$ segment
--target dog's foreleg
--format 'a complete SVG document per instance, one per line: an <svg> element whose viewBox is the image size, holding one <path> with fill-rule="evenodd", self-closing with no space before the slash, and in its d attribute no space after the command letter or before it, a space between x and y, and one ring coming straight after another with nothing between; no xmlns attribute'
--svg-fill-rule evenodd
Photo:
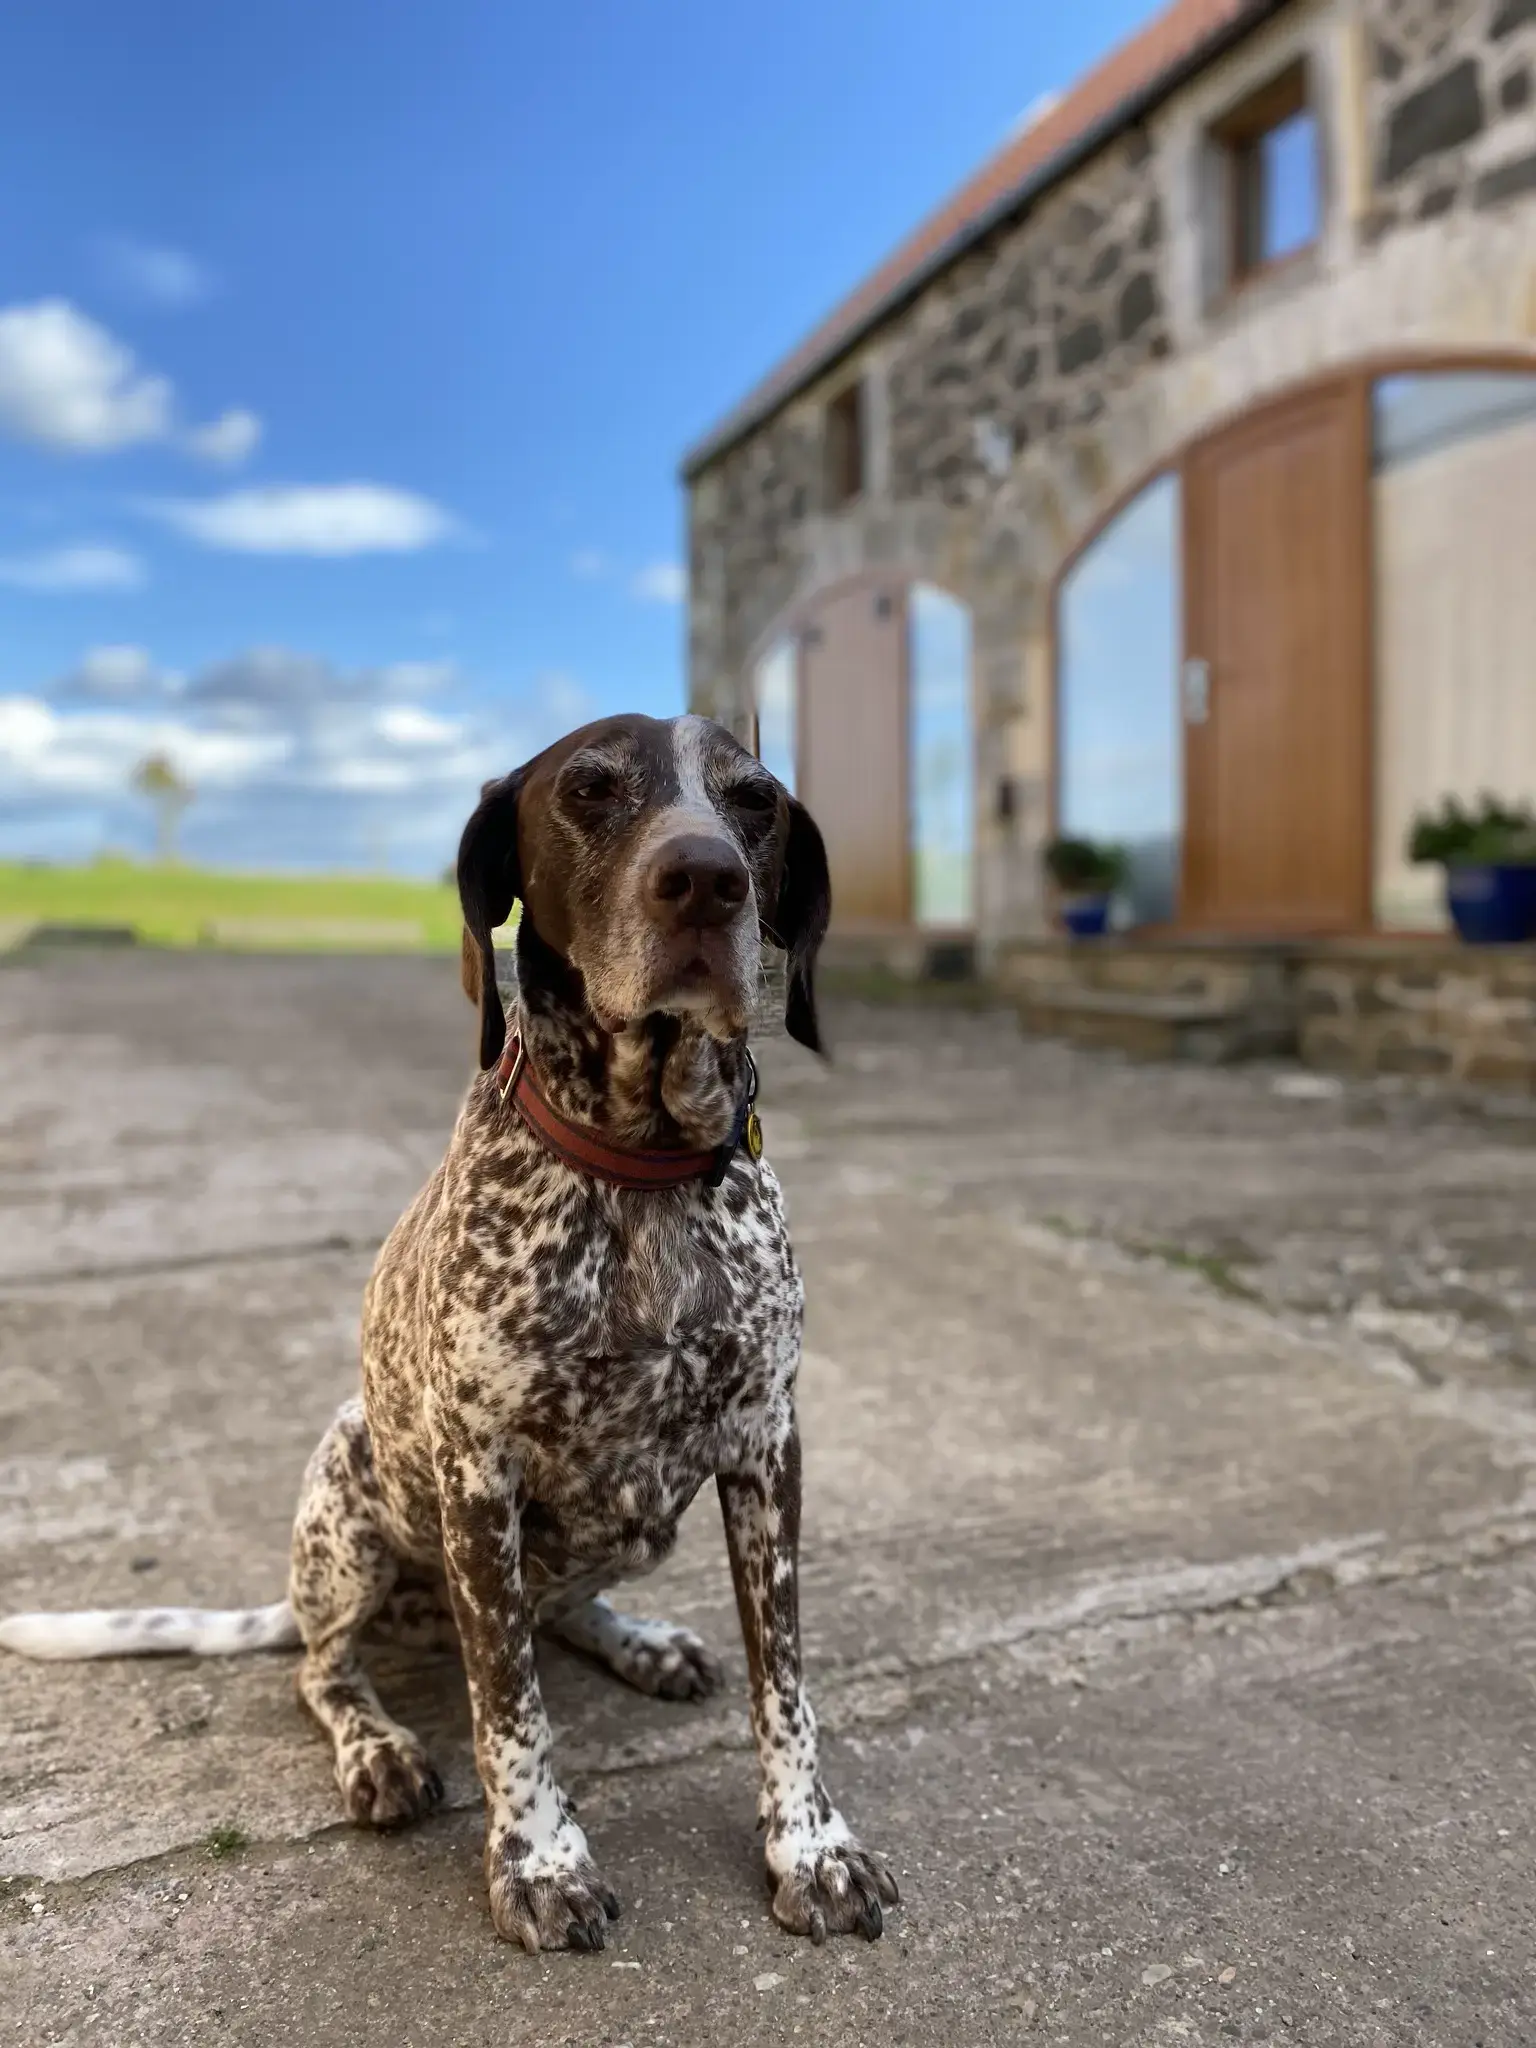
<svg viewBox="0 0 1536 2048"><path fill-rule="evenodd" d="M603 1949L608 1919L618 1917L619 1903L591 1861L585 1837L554 1777L551 1734L539 1689L522 1566L519 1475L511 1460L456 1429L438 1427L433 1446L442 1519L444 1559L469 1682L477 1763L487 1805L485 1866L493 1920L500 1935L529 1949Z"/></svg>
<svg viewBox="0 0 1536 2048"><path fill-rule="evenodd" d="M801 1492L800 1446L793 1412L787 1408L770 1422L763 1442L744 1470L719 1476L718 1485L751 1682L753 1727L762 1775L760 1817L766 1829L766 1857L775 1917L784 1928L821 1942L829 1931L858 1931L874 1940L882 1932L882 1904L897 1903L897 1885L884 1859L860 1846L823 1789L819 1768L816 1722L802 1680L798 1596L798 1552Z"/></svg>
<svg viewBox="0 0 1536 2048"><path fill-rule="evenodd" d="M359 1402L345 1404L314 1454L305 1475L293 1535L289 1600L306 1649L296 1680L300 1698L333 1742L337 1781L348 1817L358 1824L390 1828L429 1814L442 1800L443 1786L416 1737L386 1713L360 1659L361 1637L371 1621L388 1605L399 1570L382 1525L371 1444Z"/></svg>

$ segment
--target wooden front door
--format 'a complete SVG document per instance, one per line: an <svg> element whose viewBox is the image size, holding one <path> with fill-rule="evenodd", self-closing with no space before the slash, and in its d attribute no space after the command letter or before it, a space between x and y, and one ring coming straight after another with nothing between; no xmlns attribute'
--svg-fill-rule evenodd
<svg viewBox="0 0 1536 2048"><path fill-rule="evenodd" d="M1182 897L1184 924L1235 935L1361 929L1370 916L1370 616L1368 399L1364 379L1323 388L1267 408L1191 451L1184 476L1186 821Z"/></svg>
<svg viewBox="0 0 1536 2048"><path fill-rule="evenodd" d="M905 924L911 911L908 799L906 591L903 586L861 580L829 593L806 619L800 633L798 792L821 828L827 847L832 891L833 930Z"/></svg>

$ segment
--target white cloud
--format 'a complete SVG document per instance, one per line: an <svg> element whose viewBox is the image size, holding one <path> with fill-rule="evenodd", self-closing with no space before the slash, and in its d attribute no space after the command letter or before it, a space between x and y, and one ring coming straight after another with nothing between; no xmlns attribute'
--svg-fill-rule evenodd
<svg viewBox="0 0 1536 2048"><path fill-rule="evenodd" d="M443 508L416 494L386 486L361 482L337 485L270 486L237 491L210 499L153 501L143 508L204 547L245 553L328 557L414 552L439 543L456 531L456 522Z"/></svg>
<svg viewBox="0 0 1536 2048"><path fill-rule="evenodd" d="M646 566L637 573L630 586L632 595L643 601L672 605L681 603L687 596L687 572L676 562L658 561Z"/></svg>
<svg viewBox="0 0 1536 2048"><path fill-rule="evenodd" d="M230 409L206 425L188 430L183 437L185 446L194 454L205 460L232 467L237 466L251 455L262 438L263 424L258 415L246 409Z"/></svg>
<svg viewBox="0 0 1536 2048"><path fill-rule="evenodd" d="M184 677L161 667L144 647L97 646L47 689L0 698L0 828L7 851L79 855L104 844L148 846L152 821L130 785L133 768L151 751L165 751L194 790L182 840L189 859L256 865L374 865L384 854L421 872L442 872L487 776L504 773L558 736L587 705L578 685L558 673L539 678L520 701L473 699L448 664L406 661L343 669L317 655L276 647L244 650Z"/></svg>
<svg viewBox="0 0 1536 2048"><path fill-rule="evenodd" d="M188 685L189 697L225 717L233 715L248 723L318 714L338 706L383 705L442 690L456 675L451 662L405 661L342 671L323 658L278 646L255 647L205 667Z"/></svg>
<svg viewBox="0 0 1536 2048"><path fill-rule="evenodd" d="M153 702L175 693L183 680L173 672L161 669L144 648L125 644L107 644L87 650L76 667L57 682L50 693L55 701L79 701L121 705Z"/></svg>
<svg viewBox="0 0 1536 2048"><path fill-rule="evenodd" d="M462 736L461 722L430 713L415 705L401 704L386 707L377 714L375 728L380 738L392 745L408 748L432 748L452 744Z"/></svg>
<svg viewBox="0 0 1536 2048"><path fill-rule="evenodd" d="M571 574L580 580L591 581L601 579L609 573L610 561L601 549L587 548L574 552L569 563Z"/></svg>
<svg viewBox="0 0 1536 2048"><path fill-rule="evenodd" d="M441 690L456 677L455 663L448 661L405 660L384 665L369 672L378 678L383 694L401 697Z"/></svg>
<svg viewBox="0 0 1536 2048"><path fill-rule="evenodd" d="M0 582L19 589L48 594L135 590L146 581L142 560L129 550L107 544L79 543L27 555L0 558Z"/></svg>
<svg viewBox="0 0 1536 2048"><path fill-rule="evenodd" d="M66 301L55 299L0 309L0 432L45 448L66 453L108 453L134 445L175 441L202 459L233 466L251 455L263 432L261 419L248 409L231 408L203 426L178 430L173 386L169 379L142 371L132 351Z"/></svg>
<svg viewBox="0 0 1536 2048"><path fill-rule="evenodd" d="M534 691L541 709L562 732L573 729L591 718L593 711L592 699L583 684L563 671L547 671L535 678Z"/></svg>
<svg viewBox="0 0 1536 2048"><path fill-rule="evenodd" d="M187 253L173 248L150 244L131 237L110 237L101 247L102 270L107 282L140 303L171 310L182 310L206 299L213 289L213 278L205 266Z"/></svg>
<svg viewBox="0 0 1536 2048"><path fill-rule="evenodd" d="M166 437L172 418L172 387L167 379L142 374L131 351L63 300L50 300L0 311L0 427L19 438L46 447L75 452L104 452Z"/></svg>
<svg viewBox="0 0 1536 2048"><path fill-rule="evenodd" d="M237 735L200 730L177 718L135 715L118 709L63 713L36 697L0 697L0 794L104 799L124 793L135 765L149 752L164 752L194 788L230 788L250 779L252 775L279 762L290 744L282 735Z"/></svg>

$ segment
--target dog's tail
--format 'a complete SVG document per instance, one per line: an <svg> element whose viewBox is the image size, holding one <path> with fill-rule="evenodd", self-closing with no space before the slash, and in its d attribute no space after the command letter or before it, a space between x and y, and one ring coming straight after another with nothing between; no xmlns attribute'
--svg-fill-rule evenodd
<svg viewBox="0 0 1536 2048"><path fill-rule="evenodd" d="M261 1608L234 1610L166 1608L20 1614L0 1621L0 1646L32 1659L63 1661L179 1653L214 1656L297 1648L302 1640L287 1600Z"/></svg>

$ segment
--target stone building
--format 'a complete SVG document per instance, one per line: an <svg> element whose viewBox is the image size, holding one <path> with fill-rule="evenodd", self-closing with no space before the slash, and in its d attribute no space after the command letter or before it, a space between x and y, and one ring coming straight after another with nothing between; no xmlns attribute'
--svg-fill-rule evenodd
<svg viewBox="0 0 1536 2048"><path fill-rule="evenodd" d="M1049 928L1038 853L1053 831L1115 839L1134 856L1120 919L1163 934L1252 938L1430 932L1442 918L1433 878L1403 858L1410 814L1445 794L1536 789L1536 0L1179 0L1022 131L688 455L691 702L737 729L798 786L827 832L843 939L969 934L993 963Z"/></svg>

